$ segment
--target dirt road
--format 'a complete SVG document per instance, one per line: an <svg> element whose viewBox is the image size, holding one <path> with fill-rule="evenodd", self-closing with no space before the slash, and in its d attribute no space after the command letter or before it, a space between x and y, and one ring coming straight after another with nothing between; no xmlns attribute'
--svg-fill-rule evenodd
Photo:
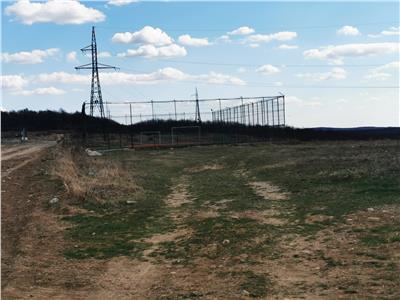
<svg viewBox="0 0 400 300"><path fill-rule="evenodd" d="M20 241L26 230L27 226L32 220L35 209L39 204L40 194L41 194L40 187L37 183L39 178L37 175L41 172L42 159L47 153L49 148L56 145L57 141L39 141L29 142L21 144L14 141L3 141L1 157L2 179L1 191L2 195L1 207L2 211L2 287L8 286L11 275L16 272L15 264L22 252Z"/></svg>
<svg viewBox="0 0 400 300"><path fill-rule="evenodd" d="M28 163L38 158L41 154L42 150L44 150L55 145L57 141L42 141L40 142L29 143L17 144L13 144L2 147L1 159L2 163L2 177L8 176L13 172L18 169L22 167Z"/></svg>

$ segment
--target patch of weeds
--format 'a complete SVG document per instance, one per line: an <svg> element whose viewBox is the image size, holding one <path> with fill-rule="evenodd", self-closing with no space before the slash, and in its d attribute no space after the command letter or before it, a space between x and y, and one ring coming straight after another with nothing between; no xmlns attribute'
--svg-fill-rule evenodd
<svg viewBox="0 0 400 300"><path fill-rule="evenodd" d="M170 191L171 180L177 169L164 167L161 163L150 160L138 163L144 169L137 178L144 190L137 194L133 195L135 202L129 203L118 201L114 201L99 203L92 201L83 201L82 206L88 210L95 212L97 214L80 214L63 218L75 225L68 229L67 236L78 242L84 248L78 249L70 249L65 252L66 256L72 258L84 258L88 257L103 258L107 258L119 255L138 256L147 246L139 241L158 233L164 233L173 230L175 226L168 214L168 209L163 201ZM142 164L147 164L145 168ZM128 169L129 164L125 165Z"/></svg>
<svg viewBox="0 0 400 300"><path fill-rule="evenodd" d="M245 278L244 282L240 286L242 290L246 290L250 295L252 297L262 297L266 295L270 290L272 285L271 283L271 279L264 274L256 274L252 271L248 271L244 273Z"/></svg>
<svg viewBox="0 0 400 300"><path fill-rule="evenodd" d="M243 294L248 294L249 296L257 298L266 296L268 293L272 291L272 286L273 284L271 279L268 274L264 273L260 274L257 274L250 270L245 271L234 271L228 272L224 271L217 273L217 276L224 278L229 277L238 278L238 277L242 279L240 285L240 289Z"/></svg>
<svg viewBox="0 0 400 300"><path fill-rule="evenodd" d="M322 250L317 250L315 253L326 263L326 267L329 268L333 268L339 266L344 266L344 263L329 256L325 256L325 255Z"/></svg>
<svg viewBox="0 0 400 300"><path fill-rule="evenodd" d="M99 247L88 247L84 248L72 249L65 251L64 254L67 258L74 259L86 259L88 258L105 259L121 255L126 256L140 258L142 255L142 251L147 248L147 244L142 243L126 242L115 242L109 246Z"/></svg>
<svg viewBox="0 0 400 300"><path fill-rule="evenodd" d="M277 234L273 226L269 225L260 224L253 220L245 218L239 219L233 219L221 216L216 218L209 218L202 220L193 220L188 223L193 228L193 234L188 238L173 242L169 242L161 243L159 249L152 254L154 256L162 256L169 259L178 259L183 263L187 263L198 257L206 257L210 259L214 259L227 256L232 257L242 254L258 254L264 257L276 257L277 253L274 250L275 242L273 233ZM266 236L263 240L255 243L255 237Z"/></svg>
<svg viewBox="0 0 400 300"><path fill-rule="evenodd" d="M389 225L385 225L373 228L369 230L369 234L360 237L360 241L364 244L371 247L378 246L384 244L388 244L393 243L400 242L400 225L398 224L393 224Z"/></svg>
<svg viewBox="0 0 400 300"><path fill-rule="evenodd" d="M265 209L269 207L270 203L254 193L254 192L245 179L233 175L230 169L224 169L220 170L208 170L191 175L190 193L196 197L195 205L197 208L202 206L205 202L218 205L219 202L227 199L232 200L226 203L226 210L235 211L239 211L251 209Z"/></svg>
<svg viewBox="0 0 400 300"><path fill-rule="evenodd" d="M389 259L389 256L377 253L364 253L364 255L372 258L377 260L381 260L384 261Z"/></svg>
<svg viewBox="0 0 400 300"><path fill-rule="evenodd" d="M194 230L194 233L189 240L190 244L197 248L208 247L212 245L216 245L217 249L215 256L222 256L226 254L232 255L236 255L244 253L260 253L271 248L274 244L273 235L272 235L275 229L274 226L261 224L251 219L246 218L234 219L222 216L215 218L209 218L202 220L196 220L191 222L190 224ZM264 241L260 243L254 242L254 238L258 237L265 235L266 237Z"/></svg>
<svg viewBox="0 0 400 300"><path fill-rule="evenodd" d="M357 294L357 291L353 289L349 288L347 289L345 289L344 292L346 294Z"/></svg>
<svg viewBox="0 0 400 300"><path fill-rule="evenodd" d="M327 290L329 287L330 286L324 283L319 283L318 282L317 287L323 290Z"/></svg>
<svg viewBox="0 0 400 300"><path fill-rule="evenodd" d="M184 299L195 299L200 298L204 295L202 293L195 291L191 291L180 295L181 298Z"/></svg>

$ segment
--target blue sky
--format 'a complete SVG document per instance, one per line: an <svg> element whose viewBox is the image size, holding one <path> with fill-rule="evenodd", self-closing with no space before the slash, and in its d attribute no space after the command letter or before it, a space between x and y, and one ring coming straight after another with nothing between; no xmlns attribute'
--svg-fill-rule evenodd
<svg viewBox="0 0 400 300"><path fill-rule="evenodd" d="M129 101L183 99L191 98L197 86L201 98L277 95L281 91L287 98L287 124L300 127L319 126L399 126L399 4L395 2L220 2L132 2L128 0L90 1L55 0L44 2L24 1L2 2L2 108L8 110L27 108L37 110L50 109L79 110L83 101L89 100L90 80L88 71L75 71L74 66L90 62L90 58L82 55L78 49L90 44L91 25L95 26L101 62L121 67L118 72L105 72L100 75L104 101ZM127 107L110 107L112 115L125 116ZM134 105L135 113L150 113L150 106ZM218 107L217 103L202 105L201 110L206 111ZM156 112L172 112L172 107L158 106ZM194 106L190 105L180 110L194 111ZM233 102L224 105L237 105Z"/></svg>

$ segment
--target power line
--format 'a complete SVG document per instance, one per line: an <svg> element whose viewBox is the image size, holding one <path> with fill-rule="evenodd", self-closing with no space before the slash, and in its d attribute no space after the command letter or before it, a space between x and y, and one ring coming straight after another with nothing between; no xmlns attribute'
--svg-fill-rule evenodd
<svg viewBox="0 0 400 300"><path fill-rule="evenodd" d="M259 67L263 65L263 64L238 63L225 63L201 61L195 61L177 60L161 59L156 62L161 63L174 63L185 64L208 65L224 66L247 67ZM379 67L383 64L344 64L340 65L318 64L274 64L277 66L283 68L300 68L305 67L303 68L312 67L310 68L319 67L326 67L330 68L335 67L348 67L352 68L361 67ZM135 72L147 73L148 71L133 69L125 67L119 68Z"/></svg>
<svg viewBox="0 0 400 300"><path fill-rule="evenodd" d="M225 98L215 98L195 99L191 99L169 100L162 100L140 101L135 101L113 102L107 102L107 104L112 105L125 105L130 103L141 104L153 104L151 103L157 104L174 103L174 102L178 103L182 103L186 102L186 103L199 101L197 102L207 102L224 101L228 101L249 100L270 99L274 99L281 96L260 96L258 97L247 97Z"/></svg>
<svg viewBox="0 0 400 300"><path fill-rule="evenodd" d="M162 59L164 60L159 60L159 62L168 62L184 64L188 64L209 65L234 66L246 66L257 67L263 65L261 64L254 64L232 63L220 63L216 62L194 61L188 61L172 60ZM340 67L374 67L381 66L381 64L366 64L344 65L337 65L315 64L280 64L282 65L277 64L276 65L280 67L285 68L296 67L294 68L303 67L333 67L337 66Z"/></svg>
<svg viewBox="0 0 400 300"><path fill-rule="evenodd" d="M306 30L313 29L336 28L344 25L342 24L328 24L330 25L326 25L296 26L276 26L261 28L257 29L257 31L278 30L295 30L299 29ZM165 28L164 26L163 30L173 32L187 32L191 31L204 32L226 32L231 31L236 28ZM391 24L398 24L398 20L394 21L375 22L363 23L353 23L350 25L359 27L366 26L380 25ZM98 26L95 28L99 28L109 30L120 29L124 30L129 29L131 30L134 29L130 26ZM163 27L161 26L154 26L157 27Z"/></svg>

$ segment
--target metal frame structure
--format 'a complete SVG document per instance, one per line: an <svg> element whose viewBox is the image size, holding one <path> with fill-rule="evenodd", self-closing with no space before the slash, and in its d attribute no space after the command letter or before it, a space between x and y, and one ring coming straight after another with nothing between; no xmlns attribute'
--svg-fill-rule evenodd
<svg viewBox="0 0 400 300"><path fill-rule="evenodd" d="M76 70L83 70L87 69L92 70L91 88L90 103L90 115L94 117L94 112L97 107L101 118L105 118L105 115L101 89L99 75L99 69L112 69L117 70L118 68L109 65L103 64L98 62L97 53L97 46L95 32L95 28L93 25L92 30L92 36L91 45L85 47L81 49L82 53L86 54L87 52L91 52L91 63L75 67ZM83 106L83 112L85 111Z"/></svg>
<svg viewBox="0 0 400 300"><path fill-rule="evenodd" d="M283 126L286 124L285 107L285 95L273 96L251 97L221 98L207 99L198 99L198 93L196 99L168 100L135 101L115 102L103 102L109 109L114 106L127 107L122 109L124 114L112 114L109 112L106 114L108 118L116 120L120 119L124 123L128 125L147 120L192 120L200 122L205 119L215 122L236 123L251 125ZM209 107L216 107L210 111L204 111L200 112L199 106L200 102L205 103L210 103ZM142 113L138 113L134 106L146 104L149 106L147 111ZM187 111L182 111L183 105L176 104L188 104L195 103L195 110ZM241 105L232 107L222 108L222 102L232 102L241 103ZM155 114L155 109L157 105L163 105L163 113ZM85 109L85 102L83 108L83 114ZM170 105L170 107L165 107L165 105Z"/></svg>
<svg viewBox="0 0 400 300"><path fill-rule="evenodd" d="M285 110L285 95L273 97L263 97L260 101L238 105L240 106L229 107L212 112L212 121L216 122L231 123L236 123L255 126L256 125L279 126L285 126L286 121Z"/></svg>

